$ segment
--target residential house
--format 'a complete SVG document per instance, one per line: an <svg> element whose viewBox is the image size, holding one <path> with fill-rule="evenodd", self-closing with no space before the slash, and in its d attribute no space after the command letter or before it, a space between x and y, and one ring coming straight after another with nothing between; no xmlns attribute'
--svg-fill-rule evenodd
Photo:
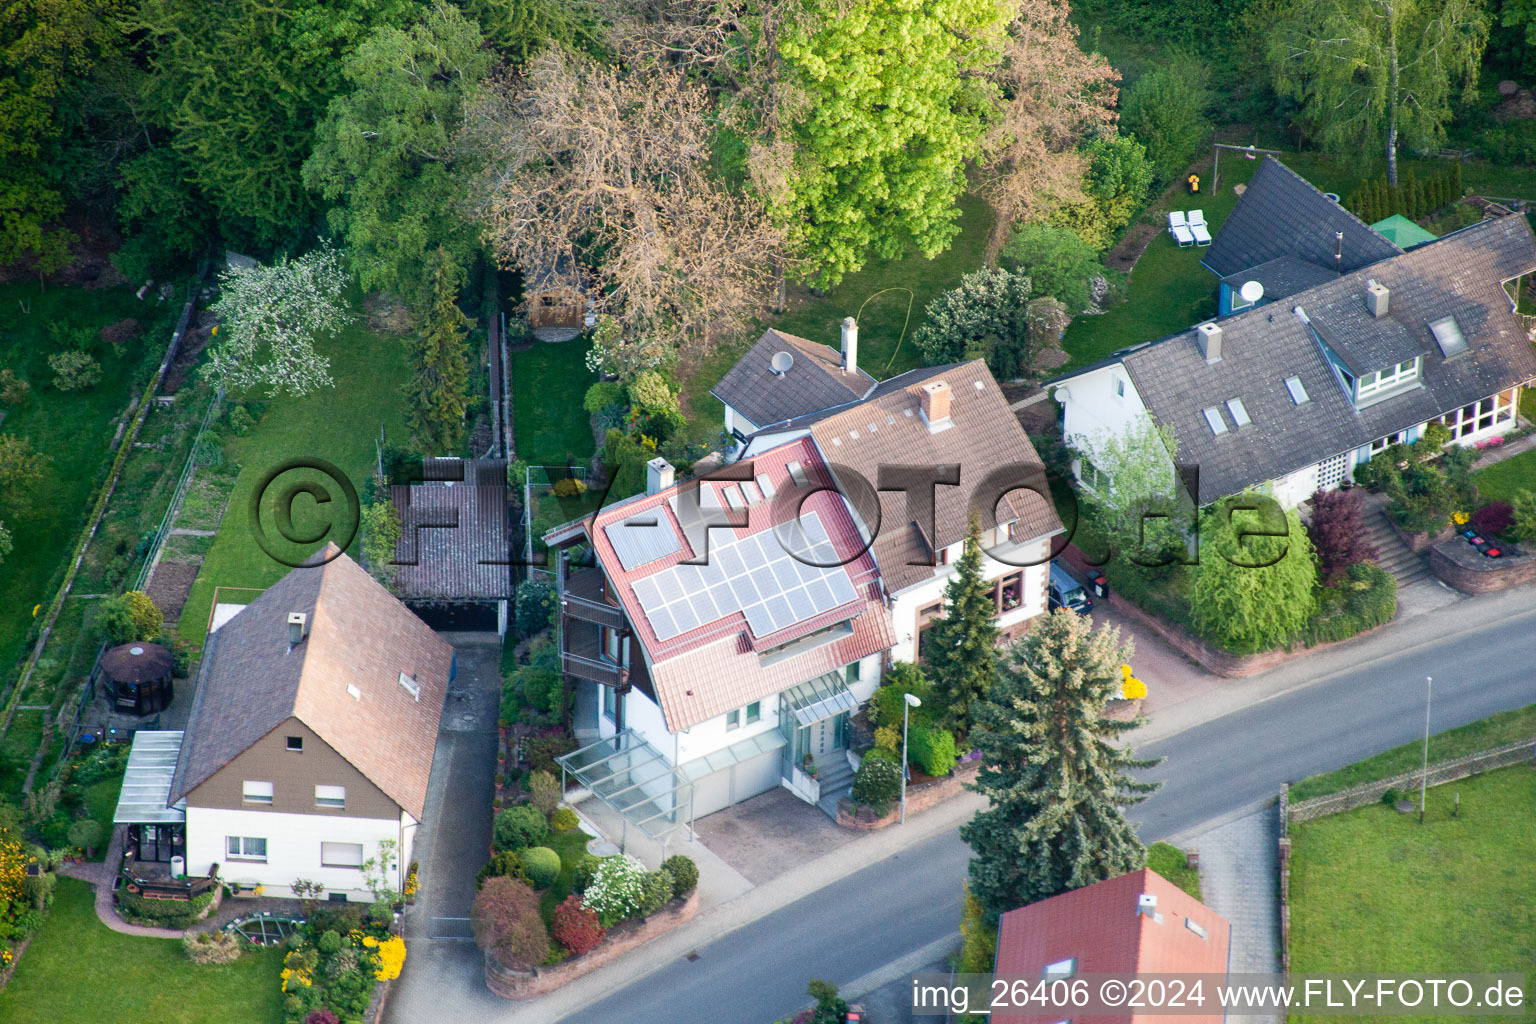
<svg viewBox="0 0 1536 1024"><path fill-rule="evenodd" d="M545 534L546 543L559 550L563 669L592 693L593 738L616 739L574 756L568 764L600 796L617 789L668 828L783 783L804 798L825 800L847 786L848 718L872 693L891 660L916 658L962 549L973 503L978 509L999 626L1014 635L1045 608L1051 537L1063 531L1048 498L1041 462L982 361L924 369L878 384L856 373L856 327L846 322L841 357L822 346L769 331L717 387L740 440L734 462L703 478L678 484L665 460L652 460L647 493ZM631 749L648 748L646 777L636 776ZM808 755L819 770L814 780L802 771ZM776 359L780 343L794 348L788 359Z"/></svg>
<svg viewBox="0 0 1536 1024"><path fill-rule="evenodd" d="M1091 465L1098 441L1148 421L1173 428L1180 463L1198 473L1198 504L1256 487L1290 507L1351 477L1354 467L1395 442L1414 442L1431 420L1446 424L1457 443L1471 444L1515 426L1519 388L1536 377L1528 319L1516 314L1513 296L1522 276L1536 271L1536 239L1524 217L1488 219L1403 253L1272 159L1262 167L1212 246L1205 262L1222 277L1222 304L1243 303L1227 315L1153 342L1137 345L1057 379L1054 395L1063 408L1063 434L1083 455L1073 469L1087 486L1111 486ZM1323 266L1333 253L1338 270ZM1274 219L1268 232L1259 213Z"/></svg>
<svg viewBox="0 0 1536 1024"><path fill-rule="evenodd" d="M337 556L320 567L295 569L209 635L190 715L166 798L167 808L183 804L186 868L191 875L208 875L215 865L229 882L262 885L268 895L288 895L295 878L321 882L333 898L371 899L362 865L381 854L381 842L395 842L396 856L387 881L401 889L425 801L442 708L454 663L453 649L334 544L326 552Z"/></svg>
<svg viewBox="0 0 1536 1024"><path fill-rule="evenodd" d="M1013 981L1067 981L1085 975L1201 975L1218 980L1225 977L1229 968L1230 928L1228 922L1151 869L1143 868L1003 913L999 923L994 977L1011 985ZM1073 1020L1089 1024L1134 1024L1172 1021L1221 1023L1225 1014L1215 1000L1209 999L1187 1015L1163 1008L1139 1011L1128 1007L1114 1012L1072 1013ZM997 1011L994 1020L1048 1024L1063 1020L1064 1012Z"/></svg>

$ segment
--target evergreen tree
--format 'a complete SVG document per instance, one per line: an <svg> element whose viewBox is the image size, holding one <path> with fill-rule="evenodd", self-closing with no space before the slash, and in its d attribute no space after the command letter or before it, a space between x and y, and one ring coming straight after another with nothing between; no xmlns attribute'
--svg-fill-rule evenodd
<svg viewBox="0 0 1536 1024"><path fill-rule="evenodd" d="M1149 768L1159 762L1137 759L1116 739L1140 723L1105 718L1102 710L1120 691L1122 666L1134 650L1114 626L1093 629L1088 619L1060 608L1037 622L1028 634L1009 649L992 692L975 706L976 725L971 737L983 760L974 789L988 797L990 806L960 828L961 838L970 845L969 890L992 918L1008 910L1139 868L1146 863L1146 850L1122 811L1158 787L1131 779L1129 770Z"/></svg>
<svg viewBox="0 0 1536 1024"><path fill-rule="evenodd" d="M972 704L986 696L996 680L998 632L992 586L983 578L979 518L973 509L962 554L944 592L944 616L932 627L924 644L924 658L944 723L963 743L972 727Z"/></svg>
<svg viewBox="0 0 1536 1024"><path fill-rule="evenodd" d="M407 342L408 353L414 373L404 390L408 405L408 421L424 450L434 454L456 454L463 446L470 356L464 339L471 324L457 306L456 299L461 281L461 270L445 248L439 247L431 259L432 301L419 336Z"/></svg>

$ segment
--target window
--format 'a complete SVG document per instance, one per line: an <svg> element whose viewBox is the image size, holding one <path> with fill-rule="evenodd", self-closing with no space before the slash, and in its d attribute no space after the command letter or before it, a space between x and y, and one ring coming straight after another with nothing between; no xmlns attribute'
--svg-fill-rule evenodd
<svg viewBox="0 0 1536 1024"><path fill-rule="evenodd" d="M726 713L726 730L732 730L740 727L740 709L732 709Z"/></svg>
<svg viewBox="0 0 1536 1024"><path fill-rule="evenodd" d="M761 701L750 703L745 709L745 720L747 724L752 724L761 720Z"/></svg>
<svg viewBox="0 0 1536 1024"><path fill-rule="evenodd" d="M726 730L734 730L745 724L753 724L761 721L761 702L757 701L739 709L734 709L726 713Z"/></svg>
<svg viewBox="0 0 1536 1024"><path fill-rule="evenodd" d="M330 808L344 808L346 791L344 786L330 786L316 785L315 790L315 801L317 807Z"/></svg>
<svg viewBox="0 0 1536 1024"><path fill-rule="evenodd" d="M1115 393L1117 397L1123 398L1125 394L1125 381L1121 378L1115 378Z"/></svg>
<svg viewBox="0 0 1536 1024"><path fill-rule="evenodd" d="M1444 357L1448 358L1468 351L1468 344L1453 315L1434 320L1428 324L1434 338Z"/></svg>
<svg viewBox="0 0 1536 1024"><path fill-rule="evenodd" d="M845 682L850 685L858 681L861 677L861 670L862 662L853 662L845 667Z"/></svg>
<svg viewBox="0 0 1536 1024"><path fill-rule="evenodd" d="M1406 431L1400 431L1378 439L1370 444L1370 454L1374 456L1386 450L1391 445L1395 444L1406 443Z"/></svg>
<svg viewBox="0 0 1536 1024"><path fill-rule="evenodd" d="M1204 416L1214 436L1226 433L1228 429L1218 407L1209 407L1203 410Z"/></svg>
<svg viewBox="0 0 1536 1024"><path fill-rule="evenodd" d="M1298 376L1293 376L1285 379L1285 383L1295 405L1300 405L1309 401L1309 396Z"/></svg>
<svg viewBox="0 0 1536 1024"><path fill-rule="evenodd" d="M353 684L348 683L346 687L346 693L355 700L360 700L361 696L361 692L359 688Z"/></svg>
<svg viewBox="0 0 1536 1024"><path fill-rule="evenodd" d="M230 859L262 861L266 861L267 851L267 842L265 838L240 837L227 837L227 854Z"/></svg>
<svg viewBox="0 0 1536 1024"><path fill-rule="evenodd" d="M602 713L609 721L616 721L616 702L615 691L613 687L598 685L601 692Z"/></svg>
<svg viewBox="0 0 1536 1024"><path fill-rule="evenodd" d="M288 736L286 739L286 749L290 751L302 752L303 748L303 737L299 736Z"/></svg>
<svg viewBox="0 0 1536 1024"><path fill-rule="evenodd" d="M247 803L269 804L273 803L274 793L273 783L269 782L247 780L243 784L243 801Z"/></svg>
<svg viewBox="0 0 1536 1024"><path fill-rule="evenodd" d="M1252 423L1240 396L1228 400L1226 404L1236 426L1240 428Z"/></svg>
<svg viewBox="0 0 1536 1024"><path fill-rule="evenodd" d="M400 672L398 676L398 680L400 684L415 700L419 701L420 693L420 687L416 680L411 676L404 672Z"/></svg>
<svg viewBox="0 0 1536 1024"><path fill-rule="evenodd" d="M1201 938L1208 939L1208 933L1207 929L1190 918L1185 917L1185 922L1186 928Z"/></svg>
<svg viewBox="0 0 1536 1024"><path fill-rule="evenodd" d="M363 844L343 843L321 842L321 865L327 867L360 869L363 864Z"/></svg>
<svg viewBox="0 0 1536 1024"><path fill-rule="evenodd" d="M1019 572L1000 578L998 585L998 595L999 612L1004 613L1018 609L1023 602L1023 572Z"/></svg>
<svg viewBox="0 0 1536 1024"><path fill-rule="evenodd" d="M1503 392L1446 414L1439 419L1451 432L1454 440L1461 440L1475 433L1497 427L1510 427L1515 423L1514 404L1510 392Z"/></svg>
<svg viewBox="0 0 1536 1024"><path fill-rule="evenodd" d="M1077 961L1075 957L1048 964L1044 969L1043 973L1046 979L1069 978L1075 975Z"/></svg>
<svg viewBox="0 0 1536 1024"><path fill-rule="evenodd" d="M1356 393L1358 399L1409 383L1418 377L1418 358L1414 359L1394 365L1391 369L1364 374L1359 379Z"/></svg>

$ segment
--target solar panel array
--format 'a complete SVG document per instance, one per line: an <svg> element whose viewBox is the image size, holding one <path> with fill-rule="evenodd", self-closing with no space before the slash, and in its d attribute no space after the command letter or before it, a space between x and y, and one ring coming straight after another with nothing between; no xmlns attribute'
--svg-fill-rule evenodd
<svg viewBox="0 0 1536 1024"><path fill-rule="evenodd" d="M658 507L637 513L605 526L604 531L625 570L629 571L681 550L679 538L663 510Z"/></svg>
<svg viewBox="0 0 1536 1024"><path fill-rule="evenodd" d="M858 594L842 565L818 515L806 514L799 530L793 524L722 542L713 534L706 565L679 564L635 582L633 590L658 640L666 640L739 611L744 614L753 636L763 637L855 600Z"/></svg>

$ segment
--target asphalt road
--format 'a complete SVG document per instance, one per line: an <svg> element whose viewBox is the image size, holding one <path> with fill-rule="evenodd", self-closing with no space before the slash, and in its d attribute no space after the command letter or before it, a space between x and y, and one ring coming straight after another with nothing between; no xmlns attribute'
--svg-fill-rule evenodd
<svg viewBox="0 0 1536 1024"><path fill-rule="evenodd" d="M1434 732L1536 701L1536 609L1505 617L1493 624L1422 645L1252 704L1137 751L1168 759L1147 775L1165 786L1130 812L1148 842L1174 836L1199 824L1273 796L1281 782L1336 768L1421 736L1424 724L1424 676L1435 676ZM588 1024L761 1024L787 1017L806 1003L805 984L812 974L844 985L952 932L958 927L960 890L969 851L952 831L876 864L697 950L698 960L672 963L566 1020ZM1412 628L1396 632L1405 646L1414 641Z"/></svg>

